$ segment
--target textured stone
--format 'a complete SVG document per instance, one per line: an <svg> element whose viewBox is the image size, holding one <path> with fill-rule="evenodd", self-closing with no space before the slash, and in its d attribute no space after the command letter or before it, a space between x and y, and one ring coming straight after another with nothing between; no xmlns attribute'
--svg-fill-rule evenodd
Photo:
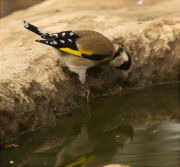
<svg viewBox="0 0 180 167"><path fill-rule="evenodd" d="M53 51L51 47L36 43L34 40L39 38L37 35L23 28L23 19L48 32L59 32L64 30L87 29L94 30L100 32L116 43L124 45L125 49L130 53L133 63L129 73L129 79L126 81L120 71L109 67L96 67L88 70L87 74L87 83L92 91L92 96L97 96L103 93L110 93L119 90L119 87L139 87L160 82L176 81L179 80L179 1L158 2L154 1L145 1L143 5L139 5L134 1L130 3L126 1L107 1L103 2L91 1L90 2L84 1L71 2L61 1L46 1L42 3L21 11L17 11L1 20L1 78L0 82L1 90L0 100L1 110L1 141L16 136L21 132L30 129L41 126L55 120L57 114L61 114L78 105L85 101L85 94L81 88L77 75L69 71L59 59Z"/></svg>

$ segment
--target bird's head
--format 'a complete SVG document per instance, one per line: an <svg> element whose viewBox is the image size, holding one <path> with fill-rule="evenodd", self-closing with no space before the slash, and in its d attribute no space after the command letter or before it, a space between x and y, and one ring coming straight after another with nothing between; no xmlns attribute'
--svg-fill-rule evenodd
<svg viewBox="0 0 180 167"><path fill-rule="evenodd" d="M126 78L127 76L128 78L128 70L130 69L131 65L131 58L128 52L126 52L120 45L119 47L118 45L117 50L111 62L110 61L110 66L114 67L120 70L122 70L122 71Z"/></svg>

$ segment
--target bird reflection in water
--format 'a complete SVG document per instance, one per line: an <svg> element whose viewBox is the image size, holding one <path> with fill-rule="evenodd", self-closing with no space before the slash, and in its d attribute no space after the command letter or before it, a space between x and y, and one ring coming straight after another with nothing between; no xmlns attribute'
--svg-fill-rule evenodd
<svg viewBox="0 0 180 167"><path fill-rule="evenodd" d="M88 129L87 125L84 125L81 130L81 134L79 134L75 140L74 140L69 144L63 147L62 149L57 156L55 167L95 167L104 165L110 162L113 157L119 152L123 149L123 147L130 143L132 141L134 133L132 126L128 123L125 123L120 126L112 130L103 132L97 132L97 131L93 133L89 132Z"/></svg>

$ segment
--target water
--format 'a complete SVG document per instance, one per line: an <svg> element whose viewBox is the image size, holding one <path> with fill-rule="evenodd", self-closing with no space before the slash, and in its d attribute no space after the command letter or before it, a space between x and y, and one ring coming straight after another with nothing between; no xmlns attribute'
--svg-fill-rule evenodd
<svg viewBox="0 0 180 167"><path fill-rule="evenodd" d="M128 89L119 94L107 97L100 97L96 99L90 104L82 104L81 109L74 109L71 114L66 115L62 117L57 118L57 122L51 125L21 135L15 140L10 142L19 146L8 149L1 149L1 166L60 166L75 167L73 166L94 167L101 166L113 163L127 165L136 167L145 166L152 167L156 166L160 167L164 166L173 167L179 167L179 140L180 136L179 133L180 129L179 118L179 83L174 84L158 85L141 89Z"/></svg>

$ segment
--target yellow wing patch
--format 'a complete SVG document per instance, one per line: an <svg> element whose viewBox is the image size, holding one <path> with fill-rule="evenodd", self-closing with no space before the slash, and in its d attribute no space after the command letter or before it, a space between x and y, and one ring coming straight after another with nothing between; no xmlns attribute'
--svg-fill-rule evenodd
<svg viewBox="0 0 180 167"><path fill-rule="evenodd" d="M85 156L87 155L84 155L82 156L76 161L72 163L65 166L66 167L73 167L79 164L85 164L93 161L97 158L96 157L95 155L92 155L88 157Z"/></svg>
<svg viewBox="0 0 180 167"><path fill-rule="evenodd" d="M68 48L58 48L61 50L68 53L78 56L83 57L82 54L85 54L90 56L94 53L92 51L88 51L81 48L78 49L80 50L75 50Z"/></svg>
<svg viewBox="0 0 180 167"><path fill-rule="evenodd" d="M59 49L68 53L82 57L84 57L80 54L82 54L80 51L71 49L69 48L59 48Z"/></svg>
<svg viewBox="0 0 180 167"><path fill-rule="evenodd" d="M94 53L91 51L85 50L81 47L79 47L79 50L80 52L89 56L90 56Z"/></svg>

